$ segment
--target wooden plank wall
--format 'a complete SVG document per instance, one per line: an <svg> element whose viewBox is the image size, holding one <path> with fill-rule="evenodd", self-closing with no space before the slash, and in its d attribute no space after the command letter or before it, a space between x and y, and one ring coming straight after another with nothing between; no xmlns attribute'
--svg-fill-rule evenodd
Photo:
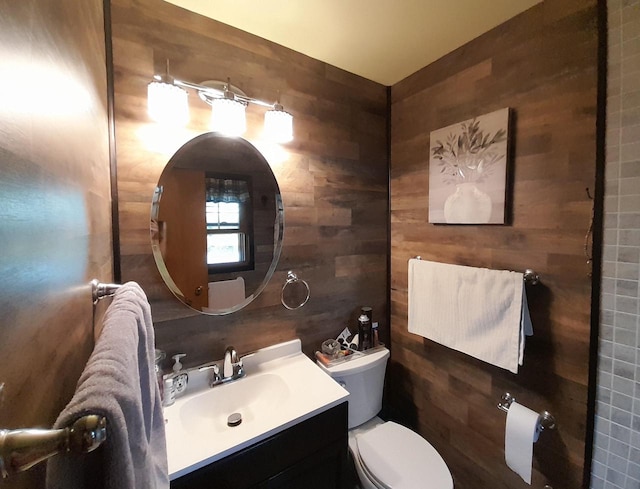
<svg viewBox="0 0 640 489"><path fill-rule="evenodd" d="M313 353L325 338L335 337L349 321L354 326L360 306L371 305L381 325L383 337L388 337L387 312L387 211L388 201L387 88L264 40L158 0L114 0L113 5L113 42L114 46L117 158L122 280L137 280L150 297L157 333L157 345L171 354L187 352L187 366L221 358L227 345L234 345L240 353L299 336L307 353ZM240 312L222 317L197 315L177 302L164 285L153 261L149 240L149 213L152 194L163 167L182 141L208 130L209 110L194 94L190 95L191 121L186 131L161 135L146 115L146 87L154 73L161 72L168 57L174 76L196 82L231 77L231 82L252 97L274 101L279 90L283 106L294 115L295 140L282 148L281 159L266 151L280 186L285 208L284 248L274 277L258 299ZM280 303L280 293L288 270L294 270L311 285L311 300L299 311L287 311ZM247 140L259 140L264 109L249 107Z"/></svg>
<svg viewBox="0 0 640 489"><path fill-rule="evenodd" d="M0 82L0 191L0 382L6 385L0 397L0 429L50 428L71 397L93 347L93 324L99 322L106 304L93 308L89 281L94 278L107 282L113 279L110 184L103 2L96 0L81 2L62 0L58 2L0 0L0 54L2 75ZM0 483L4 489L44 488L45 463Z"/></svg>
<svg viewBox="0 0 640 489"><path fill-rule="evenodd" d="M580 487L583 482L589 353L591 280L583 249L593 205L584 189L594 189L596 162L597 14L595 0L547 0L453 52L392 87L391 142L391 319L392 353L387 401L392 414L413 426L437 448L452 469L456 489L512 489L529 487L503 463L505 413L495 408L503 392L511 392L522 403L536 410L550 410L558 419L558 431L543 434L535 447L534 487L541 488L548 482L554 489ZM527 288L535 335L527 341L524 365L517 376L407 332L407 260L417 254L428 260L496 269L519 270L532 267L541 274L542 284ZM428 225L429 139L430 131L505 107L512 107L514 115L510 187L510 224L503 226Z"/></svg>

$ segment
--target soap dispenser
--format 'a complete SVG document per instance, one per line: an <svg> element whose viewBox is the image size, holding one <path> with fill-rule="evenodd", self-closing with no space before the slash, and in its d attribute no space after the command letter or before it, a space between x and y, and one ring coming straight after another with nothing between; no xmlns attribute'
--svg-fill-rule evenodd
<svg viewBox="0 0 640 489"><path fill-rule="evenodd" d="M186 388L188 380L188 376L187 372L182 372L182 364L179 360L187 355L185 354L177 354L172 356L174 363L172 368L173 373L165 375L164 376L162 399L163 406L169 406L173 404L177 395L182 393Z"/></svg>
<svg viewBox="0 0 640 489"><path fill-rule="evenodd" d="M187 355L185 354L177 354L172 356L173 361L174 359L174 364L172 368L172 369L174 373L175 374L179 373L182 369L182 364L179 360Z"/></svg>
<svg viewBox="0 0 640 489"><path fill-rule="evenodd" d="M172 368L173 372L173 388L176 396L182 393L186 390L188 380L188 376L187 372L182 371L183 366L180 360L187 355L185 354L181 353L172 356L174 363Z"/></svg>

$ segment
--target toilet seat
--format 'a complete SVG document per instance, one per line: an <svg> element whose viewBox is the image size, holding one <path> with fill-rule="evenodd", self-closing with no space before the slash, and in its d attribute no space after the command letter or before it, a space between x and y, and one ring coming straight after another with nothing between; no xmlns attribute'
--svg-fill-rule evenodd
<svg viewBox="0 0 640 489"><path fill-rule="evenodd" d="M418 488L441 489L453 489L453 481L450 473L443 459L431 444L416 433L394 422L386 422L364 432L357 434L355 438L358 450L358 456L362 464L362 468L375 484L384 489L414 489Z"/></svg>
<svg viewBox="0 0 640 489"><path fill-rule="evenodd" d="M359 468L361 471L361 477L363 476L367 478L368 482L373 485L377 489L393 489L388 486L374 476L368 469L358 454L357 456L358 458Z"/></svg>

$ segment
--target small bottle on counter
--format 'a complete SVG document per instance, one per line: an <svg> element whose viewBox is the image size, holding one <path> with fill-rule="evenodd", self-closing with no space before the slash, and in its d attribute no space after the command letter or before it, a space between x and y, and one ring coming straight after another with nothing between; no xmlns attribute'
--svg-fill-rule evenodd
<svg viewBox="0 0 640 489"><path fill-rule="evenodd" d="M379 346L378 322L374 322L376 323L372 323L372 347L375 347Z"/></svg>
<svg viewBox="0 0 640 489"><path fill-rule="evenodd" d="M364 351L372 347L372 329L370 320L368 316L363 313L358 319L359 326L359 330L358 334L359 338L358 351Z"/></svg>
<svg viewBox="0 0 640 489"><path fill-rule="evenodd" d="M369 321L373 326L372 307L366 306L362 306L361 309L361 314L362 314L366 315L369 319Z"/></svg>
<svg viewBox="0 0 640 489"><path fill-rule="evenodd" d="M174 404L175 400L175 391L174 380L173 375L169 374L164 375L164 383L162 403L163 406L170 406Z"/></svg>
<svg viewBox="0 0 640 489"><path fill-rule="evenodd" d="M352 350L358 350L359 340L359 336L357 332L349 341L349 343L348 348Z"/></svg>

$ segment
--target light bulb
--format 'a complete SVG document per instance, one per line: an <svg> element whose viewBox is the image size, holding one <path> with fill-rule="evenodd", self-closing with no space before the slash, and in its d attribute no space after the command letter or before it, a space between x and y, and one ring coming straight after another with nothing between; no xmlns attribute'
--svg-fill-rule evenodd
<svg viewBox="0 0 640 489"><path fill-rule="evenodd" d="M184 126L189 122L188 101L188 95L185 90L172 84L154 81L148 85L148 115L155 121L164 124L180 126Z"/></svg>
<svg viewBox="0 0 640 489"><path fill-rule="evenodd" d="M264 129L265 139L279 143L285 143L293 140L292 115L279 108L277 106L274 110L270 110L265 113Z"/></svg>
<svg viewBox="0 0 640 489"><path fill-rule="evenodd" d="M241 136L246 130L246 120L245 105L238 101L227 98L217 98L212 100L212 109L211 124L212 130L230 136Z"/></svg>

